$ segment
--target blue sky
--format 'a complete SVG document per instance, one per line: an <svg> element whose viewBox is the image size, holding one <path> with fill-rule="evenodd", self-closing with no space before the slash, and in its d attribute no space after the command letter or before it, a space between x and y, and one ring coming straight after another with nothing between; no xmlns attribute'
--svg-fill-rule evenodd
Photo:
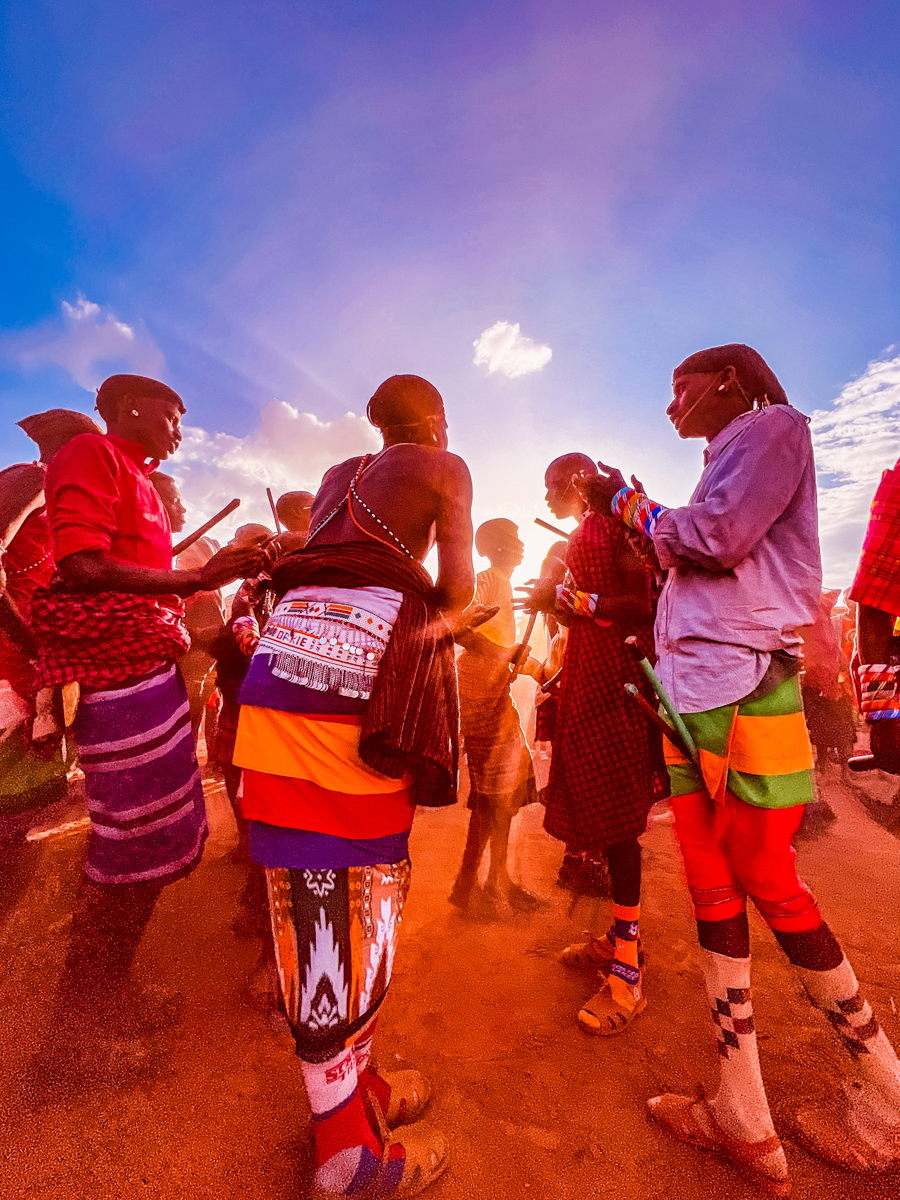
<svg viewBox="0 0 900 1200"><path fill-rule="evenodd" d="M160 374L184 395L193 432L174 470L197 519L239 494L246 518L263 517L264 487L315 486L328 463L372 445L361 414L376 384L395 371L426 374L445 394L453 447L469 461L476 486L476 519L505 514L520 522L533 564L548 544L531 519L543 514L542 469L555 454L577 448L636 470L661 502L684 501L699 471L701 446L679 443L664 416L672 367L695 348L744 340L764 353L800 410L812 414L823 467L823 543L830 582L845 583L858 548L869 494L900 448L898 169L900 10L892 3L605 2L352 3L258 0L254 3L44 3L7 0L3 47L0 161L3 207L0 306L0 453L6 462L31 457L31 445L12 423L27 412L58 406L92 408L91 389L115 368ZM475 353L474 343L500 321L520 329L507 356Z"/></svg>

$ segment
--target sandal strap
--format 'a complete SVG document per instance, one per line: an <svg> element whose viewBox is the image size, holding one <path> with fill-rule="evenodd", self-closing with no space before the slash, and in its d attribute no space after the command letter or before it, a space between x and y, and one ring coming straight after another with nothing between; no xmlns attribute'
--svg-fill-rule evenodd
<svg viewBox="0 0 900 1200"><path fill-rule="evenodd" d="M736 1139L721 1127L709 1102L705 1095L700 1095L695 1102L702 1108L721 1146L727 1150L730 1156L738 1158L749 1164L762 1157L775 1152L781 1148L781 1141L778 1135L774 1133L766 1138L753 1142Z"/></svg>

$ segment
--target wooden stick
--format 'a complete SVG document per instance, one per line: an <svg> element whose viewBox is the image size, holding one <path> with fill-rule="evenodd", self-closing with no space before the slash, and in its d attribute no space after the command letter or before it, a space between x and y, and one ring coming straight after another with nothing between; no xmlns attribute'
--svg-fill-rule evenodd
<svg viewBox="0 0 900 1200"><path fill-rule="evenodd" d="M649 704L634 684L625 682L624 687L627 694L636 702L647 717L660 731L681 753L690 759L690 755L687 748L670 724Z"/></svg>
<svg viewBox="0 0 900 1200"><path fill-rule="evenodd" d="M235 498L218 513L199 528L196 532L179 542L172 550L173 557L179 555L191 546L238 507L241 503L240 499Z"/></svg>
<svg viewBox="0 0 900 1200"><path fill-rule="evenodd" d="M667 694L649 661L642 653L633 635L625 639L625 643L629 648L635 660L660 700L672 724L682 741L690 759L695 765L699 766L699 755L692 736L683 720Z"/></svg>
<svg viewBox="0 0 900 1200"><path fill-rule="evenodd" d="M568 541L572 535L567 533L559 528L539 518L535 518L534 523L551 532Z"/></svg>
<svg viewBox="0 0 900 1200"><path fill-rule="evenodd" d="M276 535L281 534L281 526L271 488L267 487L266 491L274 521Z"/></svg>
<svg viewBox="0 0 900 1200"><path fill-rule="evenodd" d="M538 613L534 611L530 616L526 631L518 652L511 665L510 682L512 682L520 673L530 651L529 640L533 632Z"/></svg>

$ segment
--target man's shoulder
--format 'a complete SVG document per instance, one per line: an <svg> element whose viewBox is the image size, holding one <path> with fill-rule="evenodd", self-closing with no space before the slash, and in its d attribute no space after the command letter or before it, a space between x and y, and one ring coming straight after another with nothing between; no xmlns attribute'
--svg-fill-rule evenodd
<svg viewBox="0 0 900 1200"><path fill-rule="evenodd" d="M47 471L47 486L52 489L55 483L68 478L75 472L83 471L87 466L98 463L103 463L111 466L115 462L117 454L109 439L105 435L88 432L76 435L54 455Z"/></svg>

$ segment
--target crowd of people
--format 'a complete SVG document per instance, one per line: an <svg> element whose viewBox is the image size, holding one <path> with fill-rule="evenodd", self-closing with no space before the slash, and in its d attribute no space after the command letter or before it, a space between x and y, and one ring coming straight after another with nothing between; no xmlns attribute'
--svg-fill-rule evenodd
<svg viewBox="0 0 900 1200"><path fill-rule="evenodd" d="M132 960L164 887L196 869L208 828L196 745L202 731L236 813L246 874L242 919L263 938L310 1102L316 1196L405 1197L423 1191L448 1165L446 1139L422 1119L431 1087L421 1072L380 1070L370 1056L379 1011L388 992L411 875L409 837L417 807L454 804L464 752L470 813L465 849L448 901L477 920L533 910L545 903L509 875L509 834L522 807L541 801L545 829L565 847L560 879L587 890L607 875L613 920L560 951L562 963L596 977L575 1019L588 1035L618 1037L645 1011L641 838L655 803L670 806L691 900L720 1070L716 1095L648 1097L649 1114L675 1139L719 1153L769 1196L790 1194L789 1166L769 1109L754 1033L747 900L751 900L844 1049L846 1085L829 1103L796 1113L796 1130L807 1148L827 1162L858 1171L883 1171L900 1161L900 1064L810 891L796 873L793 839L815 794L810 726L818 755L845 763L857 738L853 702L869 727L873 766L900 774L900 471L884 472L848 605L835 613L839 593L822 590L810 428L759 353L735 343L694 353L675 369L669 417L680 437L705 439L704 471L688 504L668 508L619 471L580 452L555 458L544 477L551 514L576 520L517 602L511 580L524 550L514 522L498 517L472 530L469 468L449 450L443 397L417 375L392 376L375 391L366 409L384 447L331 467L316 494L290 491L276 505L277 529L244 524L227 545L190 537L173 564L172 534L183 531L186 513L173 478L157 469L179 446L184 403L165 383L133 375L113 375L98 389L96 409L107 431L83 414L56 409L19 422L40 449L39 461L0 471L4 587L0 596L0 828L7 872L13 874L33 815L61 798L76 770L82 772L91 828L49 1043L38 1057L38 1073L83 1072L176 1015L176 997L131 979ZM533 680L536 728L524 730L513 696L519 675ZM539 613L549 636L543 655L527 643ZM433 547L438 555L434 581L421 564ZM530 616L526 638L517 635L517 611ZM472 547L491 564L475 576ZM856 609L856 649L847 614Z"/></svg>

